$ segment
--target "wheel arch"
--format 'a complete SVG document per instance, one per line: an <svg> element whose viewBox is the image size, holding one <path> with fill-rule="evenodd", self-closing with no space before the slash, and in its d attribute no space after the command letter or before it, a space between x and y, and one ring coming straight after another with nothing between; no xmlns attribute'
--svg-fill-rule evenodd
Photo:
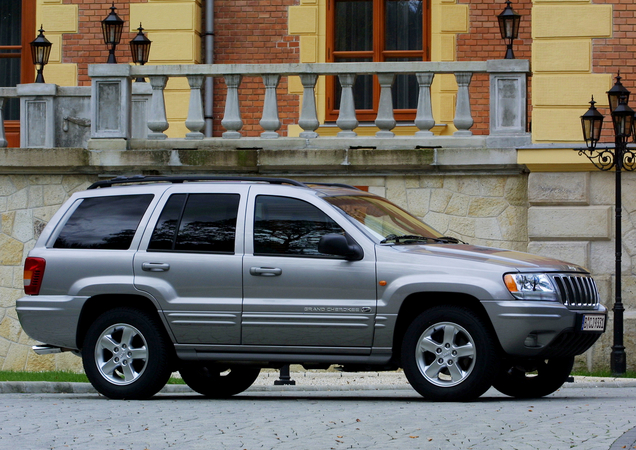
<svg viewBox="0 0 636 450"><path fill-rule="evenodd" d="M462 293L436 292L419 292L412 294L405 298L399 310L394 331L393 342L393 358L396 362L401 360L401 349L404 336L408 327L419 315L425 311L438 306L461 306L474 312L483 322L488 327L488 331L492 334L497 345L497 349L500 353L502 350L497 334L491 321L482 303L476 298L468 294Z"/></svg>
<svg viewBox="0 0 636 450"><path fill-rule="evenodd" d="M162 326L171 342L175 342L170 332L152 300L146 297L139 295L121 294L119 295L107 294L90 297L84 304L81 311L78 323L76 342L80 350L83 346L86 334L91 324L102 314L115 308L122 307L135 308L143 311L153 316Z"/></svg>

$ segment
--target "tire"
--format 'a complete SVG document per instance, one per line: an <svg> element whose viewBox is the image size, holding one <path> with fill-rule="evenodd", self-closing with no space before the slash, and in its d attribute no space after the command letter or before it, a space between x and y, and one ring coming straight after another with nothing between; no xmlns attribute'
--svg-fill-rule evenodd
<svg viewBox="0 0 636 450"><path fill-rule="evenodd" d="M493 381L498 372L499 362L494 339L485 323L470 309L457 306L439 306L425 311L412 322L405 334L402 347L402 364L406 377L414 389L425 398L434 401L462 401L471 400L480 396L491 387Z"/></svg>
<svg viewBox="0 0 636 450"><path fill-rule="evenodd" d="M165 385L171 375L171 361L170 342L162 326L150 315L144 311L132 308L116 308L105 313L98 317L88 330L82 350L83 366L88 379L98 392L111 399L145 399L153 396Z"/></svg>
<svg viewBox="0 0 636 450"><path fill-rule="evenodd" d="M526 361L513 364L508 364L503 367L500 374L493 383L493 387L503 394L518 398L539 398L550 394L556 391L566 382L570 375L574 362L574 357L565 357L563 358L555 358L544 360Z"/></svg>
<svg viewBox="0 0 636 450"><path fill-rule="evenodd" d="M180 373L185 383L193 390L209 398L227 398L242 392L249 388L257 378L260 373L260 368L249 367L245 366L234 366L230 367L211 364L204 364L200 365L190 365L180 369Z"/></svg>

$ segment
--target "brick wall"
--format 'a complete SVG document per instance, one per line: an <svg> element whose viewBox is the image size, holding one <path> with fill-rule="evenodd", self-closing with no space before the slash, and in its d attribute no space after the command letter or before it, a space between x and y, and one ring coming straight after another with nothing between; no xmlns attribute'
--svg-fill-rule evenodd
<svg viewBox="0 0 636 450"><path fill-rule="evenodd" d="M500 34L497 16L503 11L506 6L504 2L494 2L487 0L468 0L459 3L469 3L469 33L458 35L456 52L458 61L482 61L505 58L506 45ZM471 130L475 134L488 134L489 120L489 77L485 75L475 75L472 80L470 90L472 112L475 123ZM517 59L531 59L531 16L532 0L513 0L511 6L518 13L522 15L518 39L513 42L513 51ZM528 100L530 97L530 80L528 80ZM529 107L528 116L529 121L531 112Z"/></svg>
<svg viewBox="0 0 636 450"><path fill-rule="evenodd" d="M592 39L592 73L610 73L614 78L620 69L621 82L632 94L630 98L630 106L635 109L636 86L636 4L631 0L605 0L597 3L611 4L613 8L613 36L608 39ZM606 124L603 131L603 141L612 142L613 138L609 108L597 105L598 110L606 116L605 120ZM606 98L600 99L594 98L603 103L607 103Z"/></svg>
<svg viewBox="0 0 636 450"><path fill-rule="evenodd" d="M62 63L76 63L78 67L78 82L79 86L90 85L90 79L88 75L88 64L106 63L108 56L108 47L104 44L101 26L101 21L108 16L113 1L99 0L63 0L63 4L79 4L79 21L77 34L63 34L62 53ZM121 44L117 47L115 55L118 63L129 63L132 59L128 42L135 36L136 32L127 32L130 27L129 16L129 3L146 3L148 0L128 0L124 1L115 2L116 12L120 18L124 20L124 29L122 33Z"/></svg>
<svg viewBox="0 0 636 450"><path fill-rule="evenodd" d="M299 63L299 36L288 36L288 7L299 4L299 0L272 0L265 2L254 0L215 0L215 63L221 64L242 63ZM243 78L240 90L241 113L244 125L241 131L245 136L257 136L263 131L259 124L264 96L264 87L261 79L256 77ZM278 133L285 134L287 125L297 122L299 107L299 96L288 94L287 78L282 78L277 91L278 95L279 115L282 126ZM220 136L224 130L221 126L225 101L225 87L222 80L216 80L214 95L214 136Z"/></svg>

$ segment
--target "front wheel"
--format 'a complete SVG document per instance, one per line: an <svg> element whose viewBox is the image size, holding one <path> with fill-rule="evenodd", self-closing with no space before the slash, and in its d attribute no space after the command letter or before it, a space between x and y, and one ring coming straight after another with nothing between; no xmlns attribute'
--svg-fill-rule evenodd
<svg viewBox="0 0 636 450"><path fill-rule="evenodd" d="M255 381L260 373L260 368L256 367L242 366L234 366L230 367L220 366L213 364L202 364L200 365L189 365L180 369L179 371L185 383L193 390L209 398L227 398L242 392L249 388Z"/></svg>
<svg viewBox="0 0 636 450"><path fill-rule="evenodd" d="M105 313L98 317L88 330L82 350L82 357L85 372L89 380L98 392L112 399L143 399L151 397L165 385L171 375L169 341L158 321L144 311L131 308L116 308Z"/></svg>
<svg viewBox="0 0 636 450"><path fill-rule="evenodd" d="M563 358L555 358L549 359L521 361L513 364L508 364L502 367L502 371L493 383L493 387L503 394L519 398L539 398L550 394L556 391L566 382L570 375L574 362L574 357L565 357Z"/></svg>
<svg viewBox="0 0 636 450"><path fill-rule="evenodd" d="M498 369L498 361L494 339L485 323L472 311L466 308L455 306L439 306L425 311L412 322L405 334L402 347L402 363L405 374L413 388L425 398L435 401L460 401L474 399L481 395L490 387Z"/></svg>

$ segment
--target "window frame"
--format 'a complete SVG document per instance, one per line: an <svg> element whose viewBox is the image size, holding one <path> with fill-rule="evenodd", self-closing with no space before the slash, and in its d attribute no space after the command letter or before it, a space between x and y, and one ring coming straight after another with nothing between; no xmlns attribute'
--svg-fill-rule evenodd
<svg viewBox="0 0 636 450"><path fill-rule="evenodd" d="M21 44L18 46L4 46L0 45L0 58L21 58L20 67L20 79L22 84L33 83L35 75L35 68L32 62L31 53L29 44L36 36L36 25L35 21L36 13L36 0L21 0ZM8 142L9 147L20 147L20 120L4 120L5 132L5 136ZM3 50L17 50L21 50L20 53L11 53L3 54Z"/></svg>
<svg viewBox="0 0 636 450"><path fill-rule="evenodd" d="M422 50L384 50L385 36L385 0L371 0L373 4L373 50L367 51L335 51L335 44L335 9L335 0L327 0L327 22L326 26L327 40L326 62L336 62L336 57L347 58L371 58L372 62L383 62L391 58L408 58L421 57L423 61L430 61L431 23L431 5L430 0L422 0L423 13L422 40ZM337 83L336 76L327 76L326 81L326 103L325 122L332 122L338 119L339 110L335 109L336 99L336 89ZM356 109L356 116L359 122L374 122L377 115L380 93L380 88L376 75L374 77L372 93L373 97L373 109ZM416 114L416 109L396 109L393 114L396 121L414 121Z"/></svg>

